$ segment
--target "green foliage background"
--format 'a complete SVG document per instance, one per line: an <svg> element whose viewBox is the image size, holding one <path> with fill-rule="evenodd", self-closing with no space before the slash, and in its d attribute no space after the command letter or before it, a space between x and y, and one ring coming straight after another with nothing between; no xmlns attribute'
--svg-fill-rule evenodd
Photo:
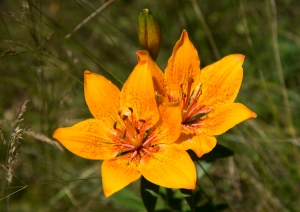
<svg viewBox="0 0 300 212"><path fill-rule="evenodd" d="M161 1L145 0L136 1L130 0L115 0L67 39L65 37L80 23L103 5L107 1L78 0L74 1L6 0L0 2L0 119L3 123L2 130L7 141L12 131L11 124L16 118L21 106L26 99L30 100L28 111L24 115L24 127L30 126L32 134L24 134L17 160L13 165L14 177L9 189L5 178L6 172L2 168L0 172L0 210L19 211L140 211L142 207L139 192L139 182L134 183L111 198L105 198L102 193L100 167L101 162L85 160L51 145L46 138L52 138L53 131L58 127L69 126L81 120L91 117L83 97L83 73L86 69L102 74L121 87L137 62L135 53L139 48L137 36L137 19L140 11L148 7L158 19L163 35L162 47L157 62L163 71L173 48L183 29L187 30L190 38L198 50L202 68L229 54L240 53L246 55L243 83L237 101L242 102L258 114L257 118L241 124L218 138L218 142L235 151L235 157L217 160L198 182L199 188L205 194L197 204L201 205L208 201L219 203L227 203L230 207L224 211L297 211L300 207L300 157L299 153L300 105L300 14L300 2L296 0L280 0L251 1L239 0L207 1L165 0ZM0 142L0 163L5 164L8 146ZM174 210L166 205L167 210ZM35 136L43 134L43 138Z"/></svg>

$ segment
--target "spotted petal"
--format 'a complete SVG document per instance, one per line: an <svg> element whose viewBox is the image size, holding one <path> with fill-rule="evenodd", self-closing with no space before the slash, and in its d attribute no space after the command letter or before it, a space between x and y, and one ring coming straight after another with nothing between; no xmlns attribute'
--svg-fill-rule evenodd
<svg viewBox="0 0 300 212"><path fill-rule="evenodd" d="M241 84L243 76L243 71L242 66L244 59L244 55L238 54L234 54L225 57L218 61L208 66L201 70L201 75L200 80L202 84L202 94L198 100L201 104L207 106L207 107L211 106L215 108L215 110L225 105L233 103L239 91Z"/></svg>
<svg viewBox="0 0 300 212"><path fill-rule="evenodd" d="M86 101L90 111L95 118L100 119L109 126L113 126L116 121L120 123L118 113L120 109L119 102L120 96L120 92L118 88L108 80L102 76L95 73L89 71L85 71L84 76L84 93Z"/></svg>
<svg viewBox="0 0 300 212"><path fill-rule="evenodd" d="M174 101L179 101L182 95L182 91L187 92L188 79L191 78L195 81L192 85L192 91L197 83L198 83L200 75L200 61L197 50L189 39L187 31L184 30L182 33L180 38L175 45L173 51L172 55L169 60L165 73L166 81L168 86L169 92L169 100Z"/></svg>
<svg viewBox="0 0 300 212"><path fill-rule="evenodd" d="M197 135L195 134L181 134L181 135L176 143L180 146L179 147L185 150L191 149L192 150L196 153L198 157L201 157L202 155L207 153L211 151L216 145L217 141L215 137L213 136L209 136L202 133Z"/></svg>
<svg viewBox="0 0 300 212"><path fill-rule="evenodd" d="M159 114L156 103L154 89L150 71L149 66L149 61L140 61L137 65L125 83L122 89L120 98L120 102L122 110L126 113L130 113L129 107L131 108L136 116L137 120L141 119L144 120L150 120L153 125L159 120Z"/></svg>
<svg viewBox="0 0 300 212"><path fill-rule="evenodd" d="M241 122L256 117L256 113L255 113L242 104L238 103L234 103L229 106L223 109L222 112L217 111L217 112L212 111L212 113L209 113L206 118L202 121L200 130L204 133L208 135L219 135L225 132Z"/></svg>
<svg viewBox="0 0 300 212"><path fill-rule="evenodd" d="M196 171L195 166L189 155L183 150L177 147L175 143L174 145L158 145L159 150L155 153L151 153L151 155L144 153L141 158L140 167L140 171L143 176L149 181L153 183L164 187L171 188L179 188L194 189L196 181Z"/></svg>
<svg viewBox="0 0 300 212"><path fill-rule="evenodd" d="M105 196L108 197L120 190L132 182L136 181L137 180L141 177L141 175L137 168L138 161L136 157L133 161L130 161L130 154L127 154L113 159L104 161L101 168L102 173L102 177L103 189Z"/></svg>
<svg viewBox="0 0 300 212"><path fill-rule="evenodd" d="M118 148L112 144L115 144L109 139L107 135L111 132L106 126L103 122L97 119L89 119L78 123L71 127L59 128L53 133L53 137L56 139L70 151L75 154L79 156L87 159L102 160L108 159L116 156L119 152Z"/></svg>
<svg viewBox="0 0 300 212"><path fill-rule="evenodd" d="M150 71L151 71L152 78L155 92L156 92L161 95L166 96L167 96L167 86L164 77L163 73L157 65L153 60L147 51L143 50L139 50L141 51L137 51L138 60L139 62L148 61Z"/></svg>
<svg viewBox="0 0 300 212"><path fill-rule="evenodd" d="M181 114L182 106L182 102L176 102L178 103L167 104L165 103L160 105L159 109L160 111L160 117L161 117L160 121L156 124L155 129L156 130L152 133L156 136L156 138L153 143L152 141L151 143L152 145L157 144L169 144L173 143L177 140L181 133L181 123L182 119Z"/></svg>

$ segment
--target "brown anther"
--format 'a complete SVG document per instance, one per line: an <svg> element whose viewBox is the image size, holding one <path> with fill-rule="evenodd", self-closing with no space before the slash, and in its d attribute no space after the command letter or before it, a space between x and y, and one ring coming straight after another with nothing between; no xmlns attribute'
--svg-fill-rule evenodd
<svg viewBox="0 0 300 212"><path fill-rule="evenodd" d="M116 129L117 123L116 121L113 126L114 129Z"/></svg>
<svg viewBox="0 0 300 212"><path fill-rule="evenodd" d="M141 119L140 119L138 121L143 123L147 122L145 120Z"/></svg>
<svg viewBox="0 0 300 212"><path fill-rule="evenodd" d="M135 128L136 132L139 134L140 134L140 130L136 127Z"/></svg>
<svg viewBox="0 0 300 212"><path fill-rule="evenodd" d="M127 108L132 112L130 113L133 113L133 109L131 107Z"/></svg>
<svg viewBox="0 0 300 212"><path fill-rule="evenodd" d="M125 139L127 131L125 130L123 135L123 139Z"/></svg>
<svg viewBox="0 0 300 212"><path fill-rule="evenodd" d="M191 77L188 78L188 83L193 83L194 81L195 80Z"/></svg>
<svg viewBox="0 0 300 212"><path fill-rule="evenodd" d="M122 118L124 121L129 117L125 115L124 116L123 114Z"/></svg>
<svg viewBox="0 0 300 212"><path fill-rule="evenodd" d="M184 98L187 96L183 91L182 94Z"/></svg>

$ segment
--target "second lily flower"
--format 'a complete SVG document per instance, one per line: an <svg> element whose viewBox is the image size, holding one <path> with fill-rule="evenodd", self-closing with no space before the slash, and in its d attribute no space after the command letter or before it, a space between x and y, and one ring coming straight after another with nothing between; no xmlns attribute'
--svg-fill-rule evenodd
<svg viewBox="0 0 300 212"><path fill-rule="evenodd" d="M256 117L255 113L242 104L238 103L234 103L242 82L243 74L242 66L244 59L244 55L238 54L234 54L227 56L216 62L206 67L200 71L200 60L196 49L189 39L188 34L184 29L180 38L176 43L164 74L159 68L146 51L139 51L138 54L139 61L148 61L152 75L155 89L157 94L157 101L163 103L182 102L181 119L181 135L177 142L184 150L191 149L200 157L204 154L209 152L216 146L216 138L213 136L222 134L242 121Z"/></svg>

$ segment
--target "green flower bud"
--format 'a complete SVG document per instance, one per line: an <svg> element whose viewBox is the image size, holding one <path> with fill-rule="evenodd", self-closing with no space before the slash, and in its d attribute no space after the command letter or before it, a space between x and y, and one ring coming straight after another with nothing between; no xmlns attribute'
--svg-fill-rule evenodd
<svg viewBox="0 0 300 212"><path fill-rule="evenodd" d="M151 12L147 9L143 9L139 16L138 22L138 36L140 44L143 50L147 50L154 61L157 57L161 46L162 37L159 26L157 22Z"/></svg>

